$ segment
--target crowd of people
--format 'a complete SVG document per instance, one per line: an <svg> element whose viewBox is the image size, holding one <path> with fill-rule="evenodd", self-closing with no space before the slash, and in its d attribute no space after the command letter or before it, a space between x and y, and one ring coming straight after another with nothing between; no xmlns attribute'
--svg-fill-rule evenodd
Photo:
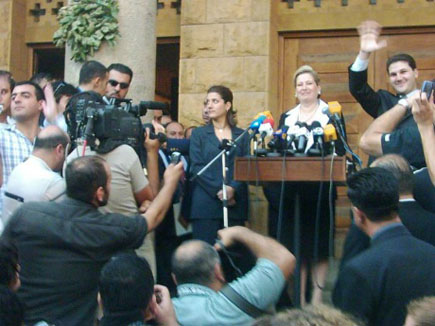
<svg viewBox="0 0 435 326"><path fill-rule="evenodd" d="M237 112L233 105L233 93L227 86L210 86L197 116L202 115L203 125L186 128L165 110L156 110L151 124L144 124L142 137L131 143L99 139L79 122L85 118L79 108L99 106L103 110L123 105L127 97L134 72L124 64L114 63L107 67L96 61L87 61L82 66L77 87L39 73L27 81L15 82L10 72L0 70L0 213L0 325L190 325L371 325L435 325L435 110L434 93L421 92L417 87L418 72L415 60L409 54L396 54L387 59L386 70L394 94L385 90L374 91L366 81L370 54L386 46L380 39L381 25L367 20L359 26L360 50L355 62L349 67L349 90L373 120L360 139L360 148L369 155L369 166L349 175L346 183L353 221L346 238L339 272L332 295L332 306L322 304L330 250L330 231L334 226L336 188L328 183L266 184L263 191L269 202L269 237L256 233L245 226L248 216L248 185L234 179L235 157L250 155L250 137L237 124ZM323 129L331 121L325 110L328 106L321 98L320 77L312 67L304 65L297 69L293 78L298 105L282 114L278 129L318 122ZM301 218L301 254L298 262L293 254L293 225L295 197L299 198ZM288 299L291 281L298 264L301 268L300 307L293 307ZM236 142L225 154L226 166L219 159L208 165L225 147L228 140ZM339 139L334 148L338 155L345 155L344 145ZM181 154L174 163L174 152ZM228 228L224 224L224 217L228 217Z"/></svg>

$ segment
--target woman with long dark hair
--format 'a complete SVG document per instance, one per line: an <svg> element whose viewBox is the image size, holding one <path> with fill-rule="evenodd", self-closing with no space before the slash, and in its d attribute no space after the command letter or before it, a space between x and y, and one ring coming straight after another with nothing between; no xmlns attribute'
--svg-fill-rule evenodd
<svg viewBox="0 0 435 326"><path fill-rule="evenodd" d="M234 140L243 133L242 129L236 127L235 112L233 105L233 95L230 89L224 86L211 86L208 91L204 104L208 111L210 119L208 124L193 131L190 141L191 176L194 176L222 150L221 145L224 140ZM216 238L217 231L223 227L223 195L222 186L223 182L222 165L222 160L218 159L201 175L195 178L192 187L192 202L191 217L193 238L203 240L209 243L213 244ZM242 225L247 217L248 199L247 184L233 180L234 160L236 156L244 156L248 154L249 148L249 139L247 134L238 140L235 147L231 149L226 161L227 171L227 181L226 186L228 209L229 225Z"/></svg>

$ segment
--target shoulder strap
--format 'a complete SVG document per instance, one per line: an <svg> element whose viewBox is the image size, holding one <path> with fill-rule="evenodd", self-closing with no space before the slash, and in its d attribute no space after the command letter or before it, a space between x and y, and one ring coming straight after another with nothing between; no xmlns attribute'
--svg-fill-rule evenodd
<svg viewBox="0 0 435 326"><path fill-rule="evenodd" d="M219 292L221 293L230 301L241 310L247 314L255 319L261 316L269 313L256 307L249 302L233 289L230 285L225 285Z"/></svg>

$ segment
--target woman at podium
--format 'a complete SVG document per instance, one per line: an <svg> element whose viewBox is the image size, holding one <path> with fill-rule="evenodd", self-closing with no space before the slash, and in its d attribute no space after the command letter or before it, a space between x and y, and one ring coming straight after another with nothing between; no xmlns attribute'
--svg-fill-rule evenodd
<svg viewBox="0 0 435 326"><path fill-rule="evenodd" d="M243 129L236 128L235 111L233 107L233 95L230 89L224 86L212 86L208 91L204 104L208 110L210 120L208 124L193 130L190 140L190 151L191 169L190 173L193 177L222 151L222 144L229 140L233 141L243 133ZM219 229L223 228L223 182L222 159L218 158L204 173L194 179L192 187L192 205L191 212L192 234L194 239L199 239L214 244ZM234 158L238 156L246 156L249 152L249 139L247 133L230 149L229 155L226 156L227 176L226 184L229 226L243 224L247 217L248 195L246 183L233 180Z"/></svg>
<svg viewBox="0 0 435 326"><path fill-rule="evenodd" d="M283 214L279 231L278 227L278 217L280 201L281 185L277 184L270 185L264 188L264 192L269 202L269 235L276 237L294 252L293 244L294 214L294 208L296 193L298 191L300 202L300 224L301 276L301 302L302 306L306 301L305 292L306 294L307 275L311 275L312 286L311 297L311 302L315 304L321 302L322 290L324 286L328 267L329 244L334 239L329 239L330 230L334 228L334 223L336 192L335 186L332 190L332 208L329 204L329 190L330 186L328 182L324 182L321 189L319 182L306 182L302 183L285 183L284 199L282 203L283 207ZM312 127L323 128L330 122L327 114L321 111L329 105L320 99L321 89L319 75L309 66L305 65L300 67L295 73L293 79L296 93L295 94L299 104L281 115L278 129L282 129L285 125L289 128L287 133L294 133L296 155L308 156L313 145L313 136ZM302 148L296 148L302 144Z"/></svg>

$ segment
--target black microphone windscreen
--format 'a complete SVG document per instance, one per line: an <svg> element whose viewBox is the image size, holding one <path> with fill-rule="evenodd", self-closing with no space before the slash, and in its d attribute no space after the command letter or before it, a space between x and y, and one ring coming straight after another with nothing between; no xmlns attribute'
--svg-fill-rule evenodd
<svg viewBox="0 0 435 326"><path fill-rule="evenodd" d="M150 110L163 110L168 111L169 109L169 105L168 103L153 101L141 101L140 104L140 106Z"/></svg>

